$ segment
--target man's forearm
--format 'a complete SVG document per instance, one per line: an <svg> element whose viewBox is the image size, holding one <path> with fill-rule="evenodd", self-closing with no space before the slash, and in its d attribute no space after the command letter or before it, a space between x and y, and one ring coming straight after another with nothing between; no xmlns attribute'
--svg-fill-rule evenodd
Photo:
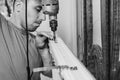
<svg viewBox="0 0 120 80"><path fill-rule="evenodd" d="M43 49L38 49L39 52L41 56L43 61L43 65L44 67L48 67L52 66L52 58L49 52L49 49L47 48ZM46 70L48 71L44 71L43 74L49 77L52 77L52 70Z"/></svg>

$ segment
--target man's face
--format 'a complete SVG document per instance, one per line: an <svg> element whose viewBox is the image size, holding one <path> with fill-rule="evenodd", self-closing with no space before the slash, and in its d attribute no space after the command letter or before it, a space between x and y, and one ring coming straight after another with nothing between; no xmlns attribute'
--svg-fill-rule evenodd
<svg viewBox="0 0 120 80"><path fill-rule="evenodd" d="M42 11L41 2L41 0L28 0L27 7L27 16L28 30L30 31L34 31L38 28L41 23L45 18L45 16ZM20 24L23 28L27 27L25 25L25 7L23 7L21 13L20 14L20 18L21 22Z"/></svg>

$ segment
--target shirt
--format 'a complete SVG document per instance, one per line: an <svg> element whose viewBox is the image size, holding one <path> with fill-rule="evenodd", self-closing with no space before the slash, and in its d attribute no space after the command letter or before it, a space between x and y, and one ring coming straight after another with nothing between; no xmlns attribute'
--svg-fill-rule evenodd
<svg viewBox="0 0 120 80"><path fill-rule="evenodd" d="M26 52L27 48L26 44L27 46L26 36L25 32L17 28L15 25L8 21L0 14L0 80L27 80L27 73L26 66L27 68L27 63ZM29 55L30 69L32 72L33 68L40 67L42 66L42 62L40 54L39 54L37 49L35 45L35 40L30 34L29 37ZM39 73L34 73L32 77L32 80L39 80Z"/></svg>

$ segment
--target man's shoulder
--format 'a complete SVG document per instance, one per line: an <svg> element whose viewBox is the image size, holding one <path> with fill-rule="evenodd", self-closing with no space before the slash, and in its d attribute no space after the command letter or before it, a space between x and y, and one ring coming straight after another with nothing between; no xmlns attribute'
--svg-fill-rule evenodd
<svg viewBox="0 0 120 80"><path fill-rule="evenodd" d="M5 18L0 12L0 19L5 19Z"/></svg>
<svg viewBox="0 0 120 80"><path fill-rule="evenodd" d="M3 23L7 22L6 18L0 13L0 24Z"/></svg>
<svg viewBox="0 0 120 80"><path fill-rule="evenodd" d="M3 16L0 12L0 19L1 17L2 16Z"/></svg>
<svg viewBox="0 0 120 80"><path fill-rule="evenodd" d="M10 21L5 18L1 13L0 15L0 32L1 30L4 34L8 34L12 33L14 29L11 27L14 25L10 24ZM10 33L8 33L8 32L9 32Z"/></svg>
<svg viewBox="0 0 120 80"><path fill-rule="evenodd" d="M1 19L3 16L0 12L0 23L2 20Z"/></svg>

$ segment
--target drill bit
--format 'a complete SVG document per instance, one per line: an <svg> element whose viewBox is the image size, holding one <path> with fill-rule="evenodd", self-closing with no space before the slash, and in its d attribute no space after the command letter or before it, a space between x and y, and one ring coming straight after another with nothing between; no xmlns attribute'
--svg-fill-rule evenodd
<svg viewBox="0 0 120 80"><path fill-rule="evenodd" d="M53 40L55 41L56 38L55 33L54 31L53 33Z"/></svg>
<svg viewBox="0 0 120 80"><path fill-rule="evenodd" d="M57 43L56 38L56 34L57 33L53 32L53 39L55 43Z"/></svg>

